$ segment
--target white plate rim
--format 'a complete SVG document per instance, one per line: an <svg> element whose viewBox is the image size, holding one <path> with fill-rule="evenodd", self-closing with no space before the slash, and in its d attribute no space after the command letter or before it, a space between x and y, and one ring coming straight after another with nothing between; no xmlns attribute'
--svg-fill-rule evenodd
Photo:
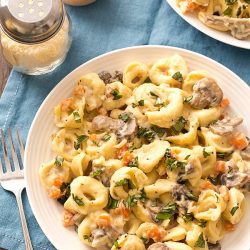
<svg viewBox="0 0 250 250"><path fill-rule="evenodd" d="M178 15L196 29L208 36L223 43L234 46L240 48L246 49L250 49L250 37L246 40L239 40L231 36L229 33L225 32L218 31L208 27L201 22L195 14L196 13L183 14L180 9L176 4L176 0L166 0L166 1Z"/></svg>
<svg viewBox="0 0 250 250"><path fill-rule="evenodd" d="M24 158L24 166L28 166L27 157L29 150L30 141L32 136L33 128L35 126L36 122L46 103L60 87L61 84L77 72L81 67L85 67L90 64L94 61L102 58L106 56L110 55L129 50L143 49L148 48L155 48L168 50L174 50L185 53L190 54L194 56L199 57L212 63L220 67L225 71L233 75L240 85L245 88L250 97L250 87L237 75L232 71L220 63L206 56L196 52L189 50L172 46L156 45L141 45L135 46L127 47L111 51L98 56L80 65L75 69L63 78L50 92L44 100L40 106L34 118L30 127L26 143ZM52 236L47 233L46 223L39 218L39 212L35 209L36 205L35 202L34 195L31 189L30 189L28 181L27 181L29 174L28 168L24 168L24 174L27 194L32 211L39 225L44 233L52 244L58 249L60 249L60 243L56 242Z"/></svg>

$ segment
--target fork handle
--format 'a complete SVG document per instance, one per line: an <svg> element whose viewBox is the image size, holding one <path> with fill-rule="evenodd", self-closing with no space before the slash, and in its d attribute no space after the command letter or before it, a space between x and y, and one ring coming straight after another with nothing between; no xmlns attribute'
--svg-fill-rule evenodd
<svg viewBox="0 0 250 250"><path fill-rule="evenodd" d="M28 250L33 250L33 248L31 242L27 225L26 220L24 213L22 199L21 195L23 190L23 188L22 188L17 192L15 194L18 206L20 216L23 232L25 243L25 249Z"/></svg>

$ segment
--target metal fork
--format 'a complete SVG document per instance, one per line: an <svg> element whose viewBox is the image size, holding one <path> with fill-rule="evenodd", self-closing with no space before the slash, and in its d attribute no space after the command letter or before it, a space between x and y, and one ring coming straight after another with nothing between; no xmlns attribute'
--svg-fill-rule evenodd
<svg viewBox="0 0 250 250"><path fill-rule="evenodd" d="M10 160L7 149L5 137L2 129L0 129L2 144L3 157L5 162L6 172L4 173L2 164L0 159L0 183L2 187L6 190L11 192L15 194L18 206L23 232L25 243L26 250L31 250L33 249L30 238L25 217L23 207L22 199L21 195L23 190L25 187L24 175L19 163L17 153L15 148L13 139L12 134L10 129L8 129L8 132L10 143L11 154L15 169L13 172L11 169L11 165ZM23 163L24 147L22 143L20 135L16 128L16 133L18 141L20 155Z"/></svg>

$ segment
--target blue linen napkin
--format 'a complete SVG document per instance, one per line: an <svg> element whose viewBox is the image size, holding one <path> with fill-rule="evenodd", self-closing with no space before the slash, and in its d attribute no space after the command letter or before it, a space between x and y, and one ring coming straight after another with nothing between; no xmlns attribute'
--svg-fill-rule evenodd
<svg viewBox="0 0 250 250"><path fill-rule="evenodd" d="M165 0L128 0L124 1L112 0L98 0L95 4L83 7L66 7L71 18L73 26L73 41L71 49L64 64L53 72L42 76L28 76L12 71L8 81L7 86L0 100L0 126L5 132L7 127L18 127L21 133L22 138L25 139L34 116L42 102L54 86L66 75L79 65L96 56L115 49L136 45L151 44L169 45L189 49L200 53L210 57L220 62L235 72L250 85L250 50L239 49L222 43L207 36L192 27L178 16L169 6ZM24 249L24 241L19 217L15 199L13 195L4 191L0 186L0 247L19 250ZM31 211L26 194L24 192L23 199L26 216L34 249L54 249L54 248L40 229Z"/></svg>

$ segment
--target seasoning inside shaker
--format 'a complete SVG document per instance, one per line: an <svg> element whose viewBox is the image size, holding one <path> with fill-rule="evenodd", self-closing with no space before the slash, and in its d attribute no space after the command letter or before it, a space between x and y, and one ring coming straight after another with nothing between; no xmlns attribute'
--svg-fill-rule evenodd
<svg viewBox="0 0 250 250"><path fill-rule="evenodd" d="M63 6L62 0L10 0L8 1L0 0L1 41L3 49L3 53L8 62L18 71L28 74L42 74L52 70L63 62L69 49L71 42L70 25L70 21Z"/></svg>

